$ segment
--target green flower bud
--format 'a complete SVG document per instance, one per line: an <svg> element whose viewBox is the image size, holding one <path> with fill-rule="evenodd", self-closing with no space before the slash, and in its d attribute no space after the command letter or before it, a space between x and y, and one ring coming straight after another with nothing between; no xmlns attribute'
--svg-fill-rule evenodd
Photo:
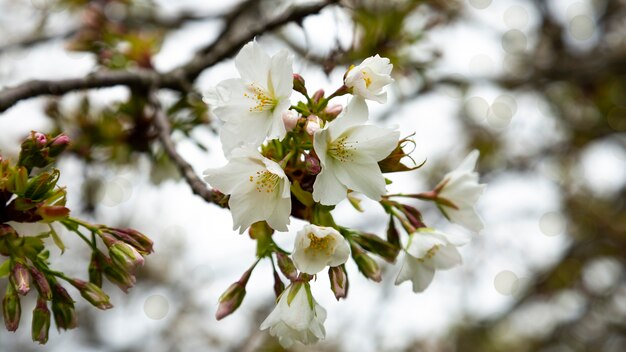
<svg viewBox="0 0 626 352"><path fill-rule="evenodd" d="M18 329L21 315L21 308L20 299L13 285L9 283L3 300L3 315L6 329L13 332Z"/></svg>
<svg viewBox="0 0 626 352"><path fill-rule="evenodd" d="M363 233L355 235L351 238L367 251L377 254L390 263L394 262L399 252L399 248L393 246L393 245L379 237L373 234Z"/></svg>
<svg viewBox="0 0 626 352"><path fill-rule="evenodd" d="M77 325L77 317L74 306L74 302L65 289L60 284L55 284L53 289L54 293L53 292L52 310L57 328L66 330L75 328Z"/></svg>
<svg viewBox="0 0 626 352"><path fill-rule="evenodd" d="M305 85L305 81L303 77L299 74L293 74L293 90L297 91L305 96L307 96L307 91Z"/></svg>
<svg viewBox="0 0 626 352"><path fill-rule="evenodd" d="M47 306L47 302L44 298L39 298L36 306L33 312L33 317L31 329L31 334L33 341L39 342L39 344L45 344L48 340L48 336L50 325L51 318L51 314Z"/></svg>
<svg viewBox="0 0 626 352"><path fill-rule="evenodd" d="M279 252L276 252L277 263L279 268L284 275L291 281L295 281L298 275L297 270L291 258L283 253Z"/></svg>
<svg viewBox="0 0 626 352"><path fill-rule="evenodd" d="M372 280L376 282L380 282L382 278L381 275L381 270L377 263L369 256L366 253L357 243L351 242L351 248L352 256L359 270L363 275Z"/></svg>
<svg viewBox="0 0 626 352"><path fill-rule="evenodd" d="M218 301L219 305L216 314L216 319L220 320L234 312L241 304L246 294L245 288L252 272L252 271L256 265L256 263L243 274L239 281L232 284L220 297Z"/></svg>
<svg viewBox="0 0 626 352"><path fill-rule="evenodd" d="M53 294L49 283L47 279L44 274L40 271L33 267L30 267L29 270L34 284L38 291L39 296L47 300L51 300L53 298Z"/></svg>
<svg viewBox="0 0 626 352"><path fill-rule="evenodd" d="M114 264L127 271L132 273L138 267L144 265L144 259L142 255L132 246L126 243L118 241L109 246L109 254Z"/></svg>
<svg viewBox="0 0 626 352"><path fill-rule="evenodd" d="M94 306L99 309L104 310L112 308L113 306L109 301L109 296L99 287L92 283L76 279L69 281L73 286L77 288L81 294L82 297Z"/></svg>
<svg viewBox="0 0 626 352"><path fill-rule="evenodd" d="M116 229L108 228L104 230L119 240L129 244L133 246L138 251L143 255L149 254L153 252L153 241L149 238L143 234L133 229Z"/></svg>
<svg viewBox="0 0 626 352"><path fill-rule="evenodd" d="M123 292L128 293L128 289L132 288L135 284L136 280L135 276L122 269L117 266L113 265L105 265L103 271L108 280L112 283L118 286Z"/></svg>

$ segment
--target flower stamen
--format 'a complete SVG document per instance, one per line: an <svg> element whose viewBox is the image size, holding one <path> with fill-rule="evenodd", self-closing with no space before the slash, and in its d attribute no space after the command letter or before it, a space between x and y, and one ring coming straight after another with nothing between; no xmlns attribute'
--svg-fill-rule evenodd
<svg viewBox="0 0 626 352"><path fill-rule="evenodd" d="M266 193L270 193L274 192L280 180L280 176L273 173L267 170L262 171L257 171L255 175L249 176L249 181L255 183L255 187L256 191L260 193L264 192Z"/></svg>
<svg viewBox="0 0 626 352"><path fill-rule="evenodd" d="M269 93L256 84L253 83L248 86L248 92L244 92L244 97L255 101L255 106L249 108L249 112L260 112L268 110L273 111L277 104L277 100Z"/></svg>

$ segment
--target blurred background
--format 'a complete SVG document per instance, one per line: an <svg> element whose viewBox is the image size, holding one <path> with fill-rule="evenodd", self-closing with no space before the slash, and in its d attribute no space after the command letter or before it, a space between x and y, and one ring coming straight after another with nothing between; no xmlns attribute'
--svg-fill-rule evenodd
<svg viewBox="0 0 626 352"><path fill-rule="evenodd" d="M272 54L285 47L295 54L294 71L305 77L309 91L321 88L330 93L340 86L347 67L375 54L392 59L395 82L390 88L388 104L369 103L372 119L381 125L398 127L404 137L415 132L414 160L427 162L420 170L391 176L390 192L428 191L473 148L481 151L478 169L487 188L477 207L486 228L462 249L464 266L437 274L432 285L422 294L413 294L409 285L393 286L399 266L383 263L383 280L379 285L359 275L353 261L346 265L351 279L348 299L336 302L324 274L312 285L314 296L328 311L326 341L311 347L294 347L300 351L626 351L626 0L349 0L334 2L267 0L179 1L145 0L0 0L0 88L4 89L32 79L80 78L104 70L157 70L163 73L253 35ZM0 153L15 161L20 141L32 130L67 133L74 143L59 164L72 212L102 224L135 227L155 240L155 252L138 275L138 284L127 295L107 285L115 309L102 312L79 301L79 328L58 334L53 328L46 346L31 343L28 314L16 334L0 329L0 351L281 351L279 344L258 326L274 306L271 264L262 262L252 276L245 301L235 314L217 323L214 317L218 296L254 262L255 243L233 231L229 212L194 196L160 146L137 86L117 86L22 101L0 114ZM168 114L179 153L201 174L204 169L226 164L216 134L220 127L201 95L221 81L238 75L231 58L219 58L191 78L192 86L183 91L162 90L159 96ZM358 213L342 202L333 213L340 224L383 235L387 218L375 202L364 201L365 213ZM89 253L78 239L65 232L68 249L62 257L53 247L53 265L73 275L85 276ZM416 202L428 225L453 233L466 231L446 222L430 204ZM284 25L263 28L277 18L317 5L321 8ZM279 244L289 249L302 222L293 218L290 232L274 235ZM29 295L21 310L28 313L36 303ZM21 224L20 230L36 234L39 230Z"/></svg>

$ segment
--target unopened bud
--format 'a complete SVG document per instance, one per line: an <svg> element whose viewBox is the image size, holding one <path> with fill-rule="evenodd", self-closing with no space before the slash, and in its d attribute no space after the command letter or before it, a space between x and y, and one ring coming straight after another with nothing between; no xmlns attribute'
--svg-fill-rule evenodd
<svg viewBox="0 0 626 352"><path fill-rule="evenodd" d="M54 289L54 298L52 302L52 310L57 328L66 330L75 328L77 325L77 317L74 306L74 302L65 289L60 284L55 284Z"/></svg>
<svg viewBox="0 0 626 352"><path fill-rule="evenodd" d="M38 132L34 132L32 136L33 140L40 146L45 146L43 145L47 144L47 138L45 134Z"/></svg>
<svg viewBox="0 0 626 352"><path fill-rule="evenodd" d="M407 205L403 204L401 208L401 210L411 224L414 228L423 228L427 227L423 222L421 213L414 207Z"/></svg>
<svg viewBox="0 0 626 352"><path fill-rule="evenodd" d="M1 238L5 236L14 237L18 237L16 230L11 226L7 224L0 224L0 238Z"/></svg>
<svg viewBox="0 0 626 352"><path fill-rule="evenodd" d="M393 216L391 216L390 219L387 231L387 241L395 247L397 248L401 248L400 234L395 225L395 222Z"/></svg>
<svg viewBox="0 0 626 352"><path fill-rule="evenodd" d="M128 293L128 290L134 286L136 282L135 276L127 272L116 266L112 265L106 265L103 270L105 275L109 281L119 287L123 292Z"/></svg>
<svg viewBox="0 0 626 352"><path fill-rule="evenodd" d="M70 213L70 209L64 206L55 205L51 206L43 205L37 208L36 213L37 215L41 216L43 222L49 223L62 220L67 218Z"/></svg>
<svg viewBox="0 0 626 352"><path fill-rule="evenodd" d="M381 270L376 261L366 254L364 250L357 244L351 242L351 246L352 256L357 265L358 268L361 273L368 278L376 282L380 282L382 278L381 275Z"/></svg>
<svg viewBox="0 0 626 352"><path fill-rule="evenodd" d="M305 160L305 164L307 172L312 175L316 175L320 173L321 171L321 167L319 159L315 156L310 154L305 154L304 156Z"/></svg>
<svg viewBox="0 0 626 352"><path fill-rule="evenodd" d="M68 147L70 142L70 138L66 135L64 134L60 134L52 140L49 146L49 156L51 157L55 157L59 155Z"/></svg>
<svg viewBox="0 0 626 352"><path fill-rule="evenodd" d="M109 229L104 230L114 236L118 239L133 246L138 251L142 254L146 255L154 252L153 247L153 241L145 235L138 231L133 229Z"/></svg>
<svg viewBox="0 0 626 352"><path fill-rule="evenodd" d="M93 283L99 287L102 287L102 268L99 261L98 256L99 256L98 252L93 252L91 260L88 269L89 278L89 282Z"/></svg>
<svg viewBox="0 0 626 352"><path fill-rule="evenodd" d="M216 319L220 320L234 312L241 304L246 294L245 288L256 263L252 267L245 272L239 280L231 285L220 297L218 301L219 305L216 314Z"/></svg>
<svg viewBox="0 0 626 352"><path fill-rule="evenodd" d="M297 270L291 258L283 253L279 252L276 252L277 262L279 268L284 275L291 281L295 281L298 275Z"/></svg>
<svg viewBox="0 0 626 352"><path fill-rule="evenodd" d="M47 300L51 300L53 296L53 292L52 291L49 283L47 279L43 273L32 266L29 270L34 284L39 294L39 296Z"/></svg>
<svg viewBox="0 0 626 352"><path fill-rule="evenodd" d="M274 270L273 273L274 282L274 286L273 286L276 297L278 297L281 295L285 288L285 286L280 277L280 276L277 271Z"/></svg>
<svg viewBox="0 0 626 352"><path fill-rule="evenodd" d="M377 254L390 263L394 262L399 252L399 249L388 242L377 236L373 234L361 233L352 237L354 241L358 243L362 248L370 252Z"/></svg>
<svg viewBox="0 0 626 352"><path fill-rule="evenodd" d="M325 111L324 111L329 120L331 120L335 118L342 112L343 108L343 106L338 104L334 104L326 108Z"/></svg>
<svg viewBox="0 0 626 352"><path fill-rule="evenodd" d="M306 130L306 131L309 135L313 135L316 131L320 129L321 123L321 121L319 117L315 115L311 115L307 117Z"/></svg>
<svg viewBox="0 0 626 352"><path fill-rule="evenodd" d="M229 315L233 313L241 304L244 298L246 293L245 286L239 282L235 282L220 296L219 300L219 304L218 308L216 312L216 319L220 320Z"/></svg>
<svg viewBox="0 0 626 352"><path fill-rule="evenodd" d="M114 264L125 270L129 272L133 272L138 267L144 265L144 259L142 255L132 246L126 243L118 241L109 247L109 254Z"/></svg>
<svg viewBox="0 0 626 352"><path fill-rule="evenodd" d="M76 279L72 279L70 283L80 291L82 297L94 306L99 309L104 310L112 308L113 306L109 301L109 296L105 293L99 287L92 283Z"/></svg>
<svg viewBox="0 0 626 352"><path fill-rule="evenodd" d="M348 297L347 296L349 285L347 274L345 270L345 265L340 265L342 266L330 267L328 272L330 281L331 288L337 300Z"/></svg>
<svg viewBox="0 0 626 352"><path fill-rule="evenodd" d="M41 298L37 299L37 304L33 312L33 318L31 328L31 332L32 340L38 342L41 344L45 344L48 340L48 335L50 326L51 316L50 310L48 309L46 300Z"/></svg>
<svg viewBox="0 0 626 352"><path fill-rule="evenodd" d="M323 89L320 89L316 91L312 97L312 101L315 103L317 103L323 99L325 93Z"/></svg>
<svg viewBox="0 0 626 352"><path fill-rule="evenodd" d="M307 91L305 85L305 81L303 77L299 74L293 74L293 90L297 91L306 96L307 96Z"/></svg>
<svg viewBox="0 0 626 352"><path fill-rule="evenodd" d="M292 131L296 126L298 124L299 116L297 112L293 110L288 110L282 113L282 118L285 128L287 132Z"/></svg>
<svg viewBox="0 0 626 352"><path fill-rule="evenodd" d="M11 282L16 289L19 295L26 295L30 290L30 276L27 268L21 263L18 262L14 264L10 279Z"/></svg>
<svg viewBox="0 0 626 352"><path fill-rule="evenodd" d="M13 285L9 283L3 300L3 315L6 329L13 332L18 329L21 316L21 308L20 299Z"/></svg>

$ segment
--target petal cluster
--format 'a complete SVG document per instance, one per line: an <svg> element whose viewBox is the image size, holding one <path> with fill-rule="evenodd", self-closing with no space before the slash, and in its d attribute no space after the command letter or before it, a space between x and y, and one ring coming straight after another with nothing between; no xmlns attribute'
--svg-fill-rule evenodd
<svg viewBox="0 0 626 352"><path fill-rule="evenodd" d="M290 98L293 86L293 79L292 56L284 50L271 57L263 51L256 42L252 41L243 47L235 59L235 64L241 76L241 79L229 79L219 83L212 95L211 99L214 105L212 111L224 124L221 130L220 136L224 152L227 157L235 148L245 145L256 147L262 144L267 136L271 139L281 139L287 134L282 115L291 107Z"/></svg>
<svg viewBox="0 0 626 352"><path fill-rule="evenodd" d="M305 225L303 229L298 232L295 241L295 248L293 254L294 264L299 271L312 275L316 274L328 266L334 267L345 263L350 255L350 251L349 244L339 232L333 228L329 227L322 227L314 225Z"/></svg>
<svg viewBox="0 0 626 352"><path fill-rule="evenodd" d="M439 203L442 210L448 219L465 227L470 230L477 232L481 230L484 226L482 221L474 207L478 199L485 189L485 184L479 184L479 177L478 173L474 171L479 155L479 151L475 150L470 153L458 167L454 170L445 175L443 180L438 187L438 198L444 201Z"/></svg>
<svg viewBox="0 0 626 352"><path fill-rule="evenodd" d="M285 348L291 347L296 341L305 344L313 344L324 338L326 333L323 324L326 318L326 310L317 303L305 287L305 285L293 285L282 294L275 308L270 314L262 323L260 327L261 331L269 328L269 333L273 336L277 337L280 344Z"/></svg>
<svg viewBox="0 0 626 352"><path fill-rule="evenodd" d="M224 193L230 195L229 205L233 219L233 229L238 230L241 234L252 224L258 221L265 221L274 229L281 231L286 231L291 211L290 182L279 164L262 156L256 149L244 148L234 150L227 165L221 168L205 170L204 179L212 186Z"/></svg>
<svg viewBox="0 0 626 352"><path fill-rule="evenodd" d="M331 122L323 129L316 131L314 135L314 149L321 163L322 169L313 186L313 199L325 205L334 205L346 198L348 189L360 192L374 200L379 200L385 192L385 181L377 162L385 158L396 148L400 132L376 126L363 124L368 120L368 109L364 100L356 96L335 120Z"/></svg>
<svg viewBox="0 0 626 352"><path fill-rule="evenodd" d="M352 93L363 98L376 101L380 103L385 103L387 99L387 95L383 88L394 81L390 76L393 66L388 58L383 58L377 55L365 59L361 64L351 69L345 76L344 83L347 87L352 88Z"/></svg>
<svg viewBox="0 0 626 352"><path fill-rule="evenodd" d="M463 262L457 247L464 244L468 241L463 238L459 238L431 229L423 228L410 235L403 263L395 282L396 285L409 280L412 282L414 292L422 292L429 286L433 279L436 270L447 270L459 265Z"/></svg>

